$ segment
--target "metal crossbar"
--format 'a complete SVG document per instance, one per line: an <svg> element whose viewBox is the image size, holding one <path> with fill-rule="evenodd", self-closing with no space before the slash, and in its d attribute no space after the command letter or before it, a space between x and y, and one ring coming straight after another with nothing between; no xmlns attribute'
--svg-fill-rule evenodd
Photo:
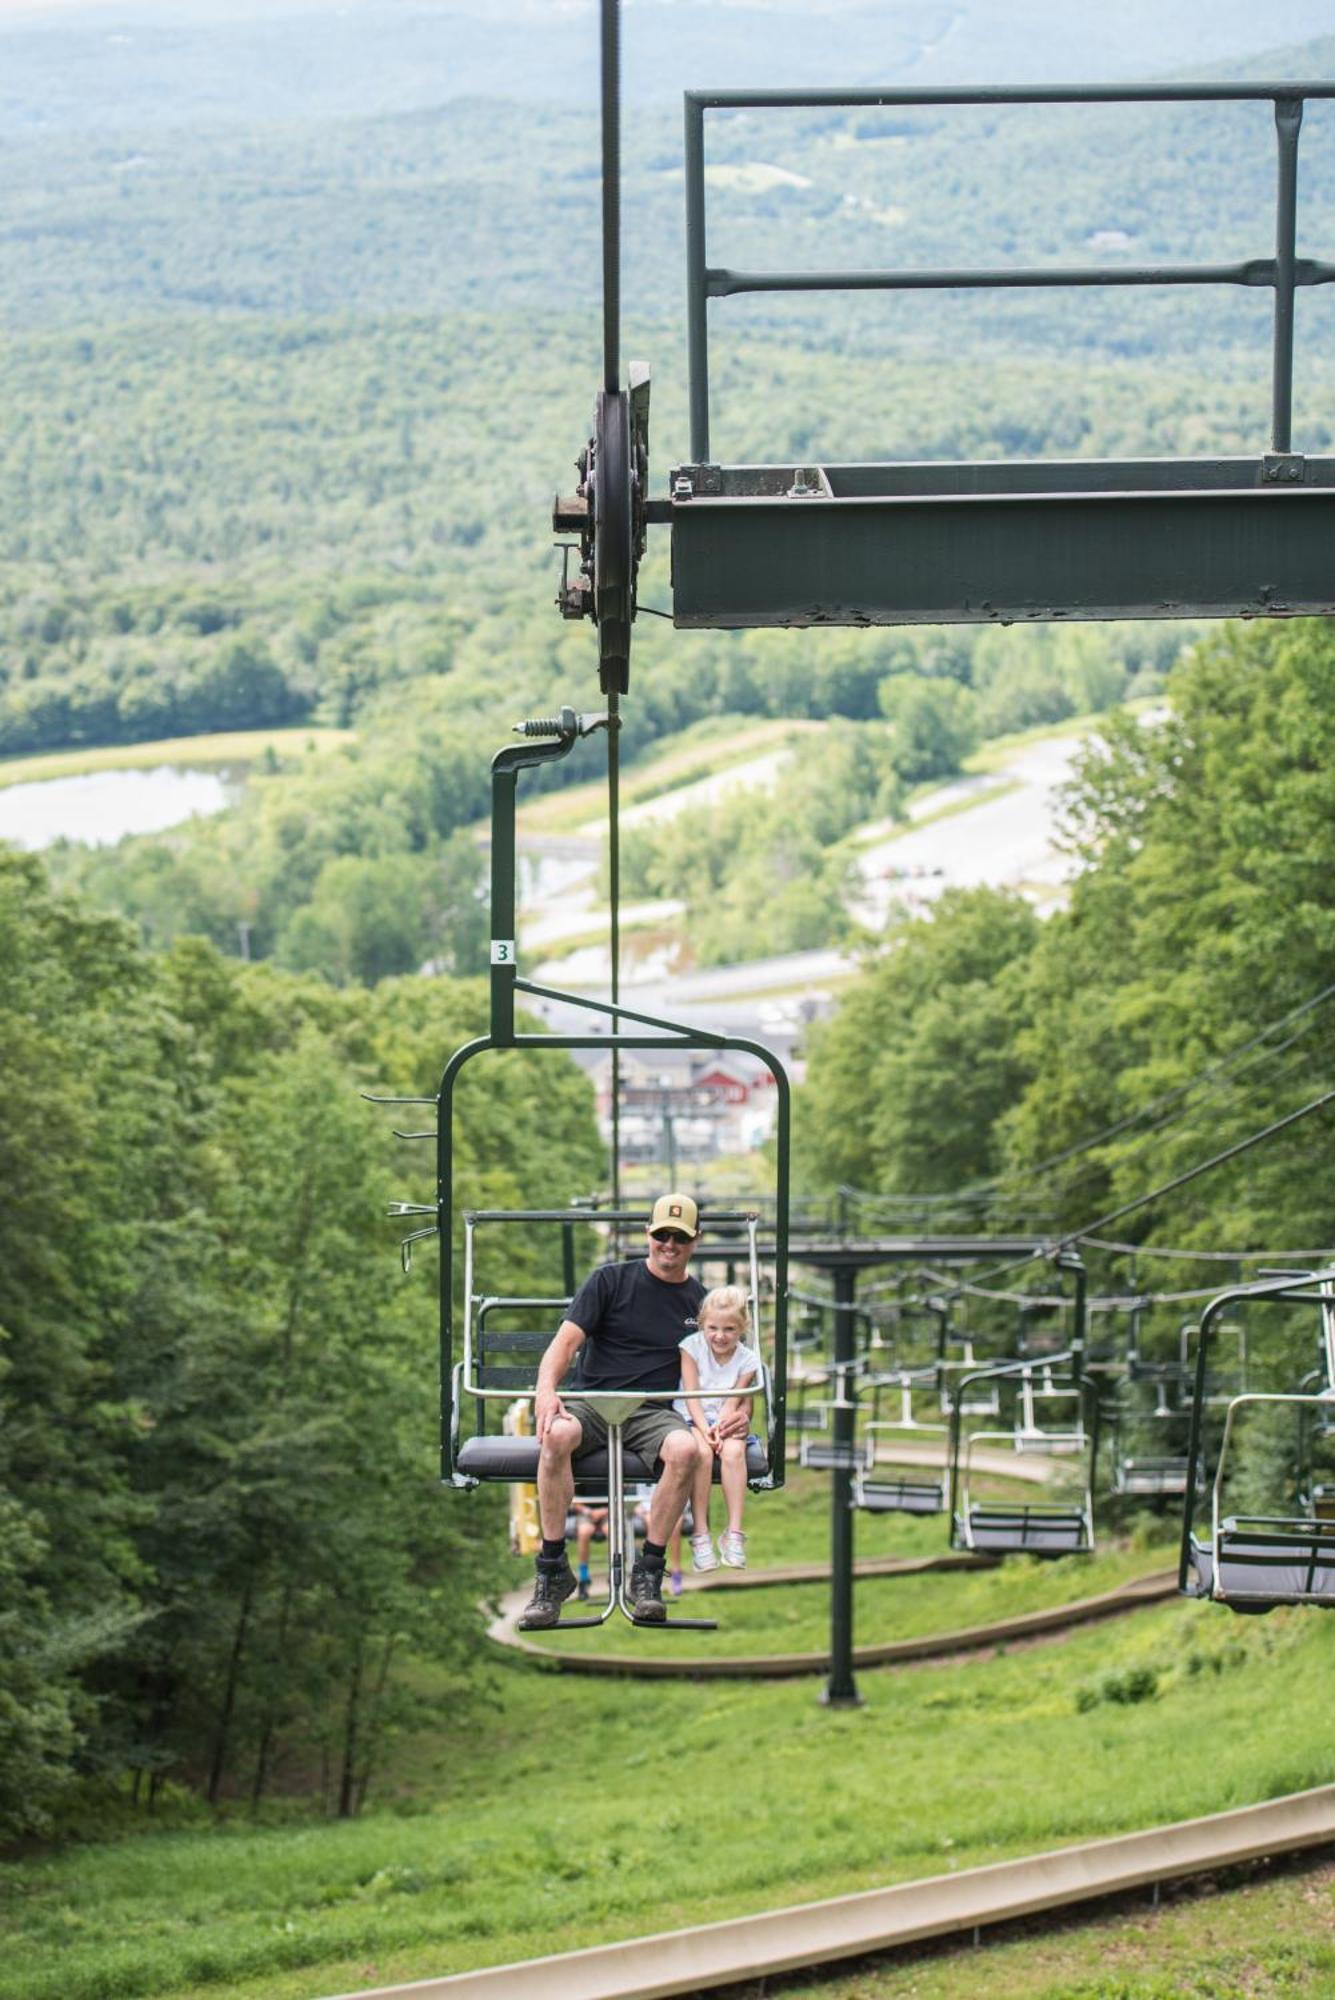
<svg viewBox="0 0 1335 2000"><path fill-rule="evenodd" d="M1306 1274L1288 1274L1221 1292L1202 1313L1198 1338L1179 1567L1179 1588L1187 1595L1212 1597L1216 1601L1252 1604L1329 1601L1316 1587L1316 1571L1330 1568L1335 1546L1329 1523L1317 1516L1223 1517L1223 1499L1227 1462L1238 1410L1258 1405L1322 1411L1330 1407L1335 1384L1327 1380L1321 1392L1292 1394L1246 1391L1229 1399L1210 1495L1210 1543L1202 1543L1195 1534L1195 1501L1202 1481L1209 1342L1224 1312L1237 1302L1279 1304L1312 1302L1319 1310L1324 1360L1329 1365L1332 1305L1335 1300L1335 1269ZM1241 1588L1225 1575L1225 1564L1251 1572L1285 1569L1295 1554L1309 1563L1306 1586L1289 1587L1281 1580L1272 1587Z"/></svg>
<svg viewBox="0 0 1335 2000"><path fill-rule="evenodd" d="M1061 288L1197 285L1230 285L1271 289L1273 297L1271 452L1286 456L1292 449L1294 306L1296 289L1335 282L1335 263L1296 256L1298 146L1305 102L1335 97L1335 83L1287 83L1008 87L963 89L686 92L685 99L685 156L688 337L691 454L697 465L710 460L708 300L758 292ZM1225 263L1104 268L1099 266L784 272L736 270L707 263L704 114L711 110L950 107L968 106L1244 102L1270 102L1274 108L1277 148L1274 253Z"/></svg>

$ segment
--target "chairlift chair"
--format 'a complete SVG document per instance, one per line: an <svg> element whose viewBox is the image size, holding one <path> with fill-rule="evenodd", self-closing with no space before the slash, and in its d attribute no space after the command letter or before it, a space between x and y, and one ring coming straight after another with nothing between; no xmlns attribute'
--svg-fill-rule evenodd
<svg viewBox="0 0 1335 2000"><path fill-rule="evenodd" d="M1015 1451L1060 1454L1085 1451L1088 1442L1084 1422L1084 1410L1087 1393L1082 1383L1070 1378L1059 1382L1049 1360L1037 1370L1032 1363L1021 1364L1012 1378L1018 1389L1012 1429L1012 1439ZM1075 1403L1073 1418L1067 1423L1048 1425L1039 1422L1038 1406L1040 1402Z"/></svg>
<svg viewBox="0 0 1335 2000"><path fill-rule="evenodd" d="M870 1469L873 1463L872 1445L867 1441L861 1439L846 1447L830 1438L818 1438L808 1434L801 1438L799 1444L799 1462L803 1468L819 1471L851 1471L856 1475Z"/></svg>
<svg viewBox="0 0 1335 2000"><path fill-rule="evenodd" d="M804 1468L823 1471L856 1473L870 1468L873 1461L871 1440L836 1436L838 1425L832 1425L830 1436L818 1438L809 1434L800 1438L799 1461ZM866 1363L859 1355L846 1360L833 1359L828 1372L834 1386L834 1396L823 1400L822 1406L828 1417L856 1406L851 1391L856 1380L866 1373Z"/></svg>
<svg viewBox="0 0 1335 2000"><path fill-rule="evenodd" d="M614 711L583 717L567 706L557 716L517 724L521 744L507 746L492 758L490 1032L458 1047L446 1062L435 1097L377 1099L390 1104L433 1104L436 1116L434 1133L403 1133L404 1139L435 1138L436 1190L434 1203L394 1203L390 1214L432 1219L403 1240L405 1265L412 1241L434 1233L438 1238L440 1465L443 1482L466 1490L484 1481L529 1482L537 1477L537 1439L491 1435L486 1422L488 1404L535 1393L538 1354L534 1324L507 1331L494 1325L503 1304L530 1313L534 1308L508 1293L482 1291L475 1279L476 1230L486 1224L563 1225L568 1253L574 1224L644 1227L645 1214L587 1208L475 1211L464 1216L463 1328L461 1357L456 1347L454 1149L454 1100L463 1068L484 1054L514 1050L742 1050L766 1064L778 1089L775 1159L772 1352L751 1395L764 1407L764 1437L748 1454L748 1479L754 1490L780 1487L784 1480L784 1400L787 1359L788 1196L790 1144L790 1089L784 1064L771 1050L747 1039L697 1028L583 995L556 992L519 977L516 949L516 791L520 771L565 757L582 737L616 722ZM607 1452L580 1454L575 1463L576 1488L609 1503L611 1598L600 1619L562 1619L563 1628L604 1621L617 1608L634 1624L625 1560L624 1501L626 1482L653 1478L654 1468L620 1447L621 1423L645 1400L669 1400L675 1390L652 1393L584 1392L606 1412L611 1433ZM516 1023L516 1001L522 994L596 1015L601 1033L534 1033ZM758 1216L748 1210L715 1212L717 1224L743 1230L750 1267L749 1287L759 1335ZM564 1300L542 1303L543 1333L554 1334ZM713 1622L672 1618L666 1628L712 1627ZM479 1412L473 1436L462 1435L464 1410ZM572 1259L566 1254L564 1284L574 1287ZM525 1370L523 1382L495 1379L494 1369L509 1377Z"/></svg>
<svg viewBox="0 0 1335 2000"><path fill-rule="evenodd" d="M934 1480L902 1474L891 1476L875 1470L877 1437L890 1438L889 1462L896 1463L894 1443L910 1437L946 1439L948 1428L946 1423L913 1416L913 1390L933 1385L936 1372L930 1368L916 1371L910 1370L870 1378L873 1395L872 1414L864 1427L871 1450L869 1466L854 1475L853 1505L870 1513L906 1513L922 1517L944 1512L948 1496L948 1474L944 1461L941 1472ZM899 1417L883 1420L879 1414L879 1399L884 1388L897 1387L900 1399Z"/></svg>
<svg viewBox="0 0 1335 2000"><path fill-rule="evenodd" d="M1276 1393L1247 1390L1228 1399L1218 1457L1210 1490L1210 1529L1208 1539L1195 1531L1198 1472L1202 1462L1204 1421L1209 1404L1208 1344L1229 1305L1243 1301L1259 1303L1310 1301L1319 1306L1329 1359L1335 1359L1331 1329L1335 1270L1301 1276L1290 1274L1223 1293L1207 1306L1200 1320L1188 1455L1189 1464L1179 1565L1179 1587L1186 1596L1207 1597L1240 1612L1262 1613L1277 1605L1307 1604L1335 1609L1335 1520L1317 1509L1317 1494L1310 1491L1296 1509L1283 1513L1225 1512L1225 1487L1240 1413L1262 1407L1288 1407L1301 1418L1305 1412L1324 1414L1331 1400L1330 1383L1315 1392Z"/></svg>
<svg viewBox="0 0 1335 2000"><path fill-rule="evenodd" d="M1168 1389L1182 1390L1181 1370L1177 1363L1140 1363L1121 1378L1110 1412L1112 1437L1112 1485L1114 1493L1123 1499L1155 1501L1184 1496L1188 1471L1186 1448L1180 1451L1127 1449L1128 1432L1138 1444L1151 1426L1161 1433L1173 1419L1185 1426L1185 1412L1169 1405ZM1154 1389L1154 1402L1152 1408L1134 1408L1131 1401L1141 1383Z"/></svg>
<svg viewBox="0 0 1335 2000"><path fill-rule="evenodd" d="M789 1301L800 1308L790 1339L790 1360L788 1372L789 1401L787 1413L787 1429L793 1433L824 1432L828 1427L828 1416L823 1402L808 1402L808 1391L828 1387L829 1373L821 1358L824 1346L824 1313L828 1302L790 1287Z"/></svg>
<svg viewBox="0 0 1335 2000"><path fill-rule="evenodd" d="M487 1425L488 1404L497 1401L533 1400L540 1358L571 1300L509 1297L477 1290L477 1232L482 1225L517 1224L529 1233L539 1223L571 1222L572 1210L477 1211L464 1214L464 1275L463 1352L453 1372L451 1454L457 1484L473 1485L481 1481L536 1482L540 1446L535 1436L489 1432ZM607 1506L611 1594L604 1610L589 1617L561 1617L561 1630L602 1625L618 1607L629 1615L626 1584L626 1486L656 1481L655 1465L621 1442L621 1424L645 1402L673 1402L681 1391L594 1391L580 1388L577 1362L569 1392L599 1406L610 1424L607 1446L578 1452L573 1462L576 1496ZM747 1393L764 1402L765 1437L747 1441L747 1477L753 1489L770 1485L777 1444L773 1377L762 1355L759 1383ZM757 1216L739 1211L721 1211L701 1219L704 1233L714 1223L744 1227L749 1271L749 1303L758 1341L760 1292ZM609 1225L645 1226L648 1213L602 1211L580 1218ZM494 1329L493 1320L519 1312L531 1317L539 1309L546 1320L518 1331ZM714 1621L674 1617L669 1624L678 1629L715 1629ZM478 1412L473 1436L462 1437L462 1412L468 1403Z"/></svg>
<svg viewBox="0 0 1335 2000"><path fill-rule="evenodd" d="M1094 1552L1093 1481L1099 1430L1097 1398L1086 1376L1071 1376L1071 1392L1078 1396L1077 1421L1072 1426L1044 1431L1036 1423L1023 1433L1015 1427L965 1431L962 1420L968 1378L963 1378L952 1422L950 1477L951 1542L953 1547L993 1554L1023 1554L1052 1557ZM1083 1457L1074 1501L1009 1502L974 1500L972 1487L977 1468L975 1453L982 1446L1041 1449L1054 1456ZM996 1384L1017 1388L1020 1410L1026 1409L1024 1375L1033 1373L1031 1364L1011 1361L989 1370ZM1075 1350L1052 1358L1055 1364L1076 1362Z"/></svg>

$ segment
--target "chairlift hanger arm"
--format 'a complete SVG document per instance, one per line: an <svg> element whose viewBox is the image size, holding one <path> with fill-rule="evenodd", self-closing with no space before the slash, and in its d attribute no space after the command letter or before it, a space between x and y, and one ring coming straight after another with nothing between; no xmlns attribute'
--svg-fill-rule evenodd
<svg viewBox="0 0 1335 2000"><path fill-rule="evenodd" d="M670 476L674 613L686 628L747 628L1332 613L1335 596L1327 553L1335 526L1335 460L1306 458L1292 449L1294 302L1298 289L1332 282L1335 263L1296 255L1297 161L1304 100L1335 95L1327 83L1001 87L965 89L689 92L684 103L691 457ZM1274 298L1269 448L1250 457L1029 464L1001 462L952 465L719 464L710 448L709 301L744 292L988 290L1025 288L1204 284L1269 288ZM1271 251L1215 264L917 270L737 271L709 265L706 240L705 114L710 110L1207 102L1268 100L1275 122L1277 196Z"/></svg>
<svg viewBox="0 0 1335 2000"><path fill-rule="evenodd" d="M1243 1302L1323 1302L1326 1287L1335 1282L1335 1266L1297 1281L1285 1276L1232 1287L1214 1297L1201 1314L1198 1329L1190 1429L1187 1448L1187 1480L1179 1557L1179 1590L1188 1595L1194 1594L1189 1583L1193 1569L1195 1494L1201 1473L1204 1417L1206 1402L1208 1348L1216 1325L1228 1307Z"/></svg>

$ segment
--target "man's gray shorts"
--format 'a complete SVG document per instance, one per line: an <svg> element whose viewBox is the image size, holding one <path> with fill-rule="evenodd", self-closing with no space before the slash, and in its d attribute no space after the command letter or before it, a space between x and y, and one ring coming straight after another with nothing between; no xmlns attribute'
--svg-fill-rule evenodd
<svg viewBox="0 0 1335 2000"><path fill-rule="evenodd" d="M670 1404L645 1402L622 1425L623 1445L639 1453L647 1464L656 1465L666 1436L675 1431L689 1431L689 1426ZM565 1410L579 1422L582 1432L580 1452L605 1449L609 1431L608 1423L599 1406L576 1398L563 1398Z"/></svg>

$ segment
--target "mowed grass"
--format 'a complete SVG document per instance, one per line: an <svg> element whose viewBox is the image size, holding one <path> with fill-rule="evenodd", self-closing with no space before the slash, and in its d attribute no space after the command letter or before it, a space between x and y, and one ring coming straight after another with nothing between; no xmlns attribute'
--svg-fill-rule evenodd
<svg viewBox="0 0 1335 2000"><path fill-rule="evenodd" d="M1174 1564L1175 1551L1166 1545L1150 1552L1122 1544L1094 1557L1043 1561L1027 1558L1010 1559L994 1568L859 1578L854 1588L854 1642L857 1648L965 1630L1088 1598ZM603 1654L702 1659L829 1652L830 1592L828 1584L811 1582L766 1589L687 1591L669 1614L717 1619L717 1632L632 1632L619 1613L601 1629L525 1635L531 1644L577 1656ZM595 1571L595 1597L606 1586Z"/></svg>
<svg viewBox="0 0 1335 2000"><path fill-rule="evenodd" d="M117 770L142 770L167 765L200 768L253 763L271 750L279 759L289 759L354 741L357 733L351 729L297 727L218 733L25 757L0 761L0 787Z"/></svg>
<svg viewBox="0 0 1335 2000"><path fill-rule="evenodd" d="M775 1492L747 1496L743 1525L748 1537L748 1564L761 1570L807 1563L829 1563L831 1543L830 1474L806 1469L790 1459L784 1486ZM857 1512L853 1529L857 1557L940 1555L950 1549L947 1516L918 1517ZM974 1481L974 1494L990 1498L1041 1502L1046 1489L1041 1483L984 1474ZM721 1493L715 1486L709 1520L715 1536L726 1521ZM877 1465L878 1477L899 1469L925 1480L935 1476L933 1467L891 1468L888 1461Z"/></svg>
<svg viewBox="0 0 1335 2000"><path fill-rule="evenodd" d="M1048 1561L1018 1557L991 1568L858 1578L854 1594L854 1644L864 1646L964 1629L1097 1595L1138 1577L1175 1566L1177 1554L1173 1528L1148 1520L1132 1538L1103 1536L1095 1556ZM820 1652L829 1644L830 1596L828 1582L812 1581L760 1589L719 1587L706 1592L684 1591L679 1615L715 1618L721 1628L713 1633L631 1631L619 1614L601 1629L526 1636L545 1650L577 1653L702 1658ZM828 1566L830 1555L830 1476L790 1466L788 1483L777 1493L747 1497L748 1573L810 1563ZM857 1513L853 1527L856 1557L923 1557L945 1554L949 1547L947 1518ZM1042 1501L1044 1487L994 1476L975 1481L975 1492L988 1498ZM606 1597L601 1545L595 1545L592 1561L594 1597ZM513 1561L509 1567L511 1587L522 1587L531 1575L531 1562ZM721 1497L716 1491L710 1519L716 1533L724 1521Z"/></svg>
<svg viewBox="0 0 1335 2000"><path fill-rule="evenodd" d="M718 772L825 727L818 722L779 718L760 720L712 716L665 740L652 754L621 770L621 799L623 807L641 803ZM606 784L595 781L545 794L521 807L517 822L520 836L570 834L607 814Z"/></svg>
<svg viewBox="0 0 1335 2000"><path fill-rule="evenodd" d="M1335 1862L1286 1868L1278 1875L1211 1876L1174 1887L1156 1907L1146 1894L1121 1901L1106 1915L1049 1920L1041 1931L1031 1924L1005 1927L993 1936L985 1934L980 1948L954 1946L858 1964L854 1969L816 1980L798 1974L768 1983L773 2000L967 2000L983 1992L992 2000L1235 2000L1324 2000L1335 1991Z"/></svg>
<svg viewBox="0 0 1335 2000"><path fill-rule="evenodd" d="M937 1666L861 1672L862 1709L826 1711L811 1682L695 1684L581 1681L512 1659L494 1668L487 1697L463 1712L444 1690L434 1726L400 1748L377 1807L358 1822L253 1828L238 1819L205 1831L166 1832L17 1863L0 1874L3 2000L206 2000L298 2000L553 1952L936 1873L1250 1802L1326 1781L1335 1765L1335 1715L1328 1697L1335 1660L1335 1623L1299 1610L1243 1621L1211 1606L1178 1601L1051 1643Z"/></svg>

